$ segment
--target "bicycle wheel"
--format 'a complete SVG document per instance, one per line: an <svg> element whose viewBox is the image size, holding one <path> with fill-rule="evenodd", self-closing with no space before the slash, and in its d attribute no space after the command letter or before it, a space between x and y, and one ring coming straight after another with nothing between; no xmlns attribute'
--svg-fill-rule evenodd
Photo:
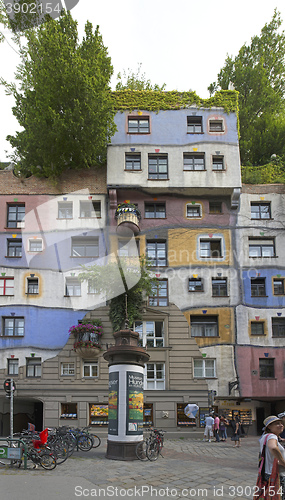
<svg viewBox="0 0 285 500"><path fill-rule="evenodd" d="M74 437L70 434L66 434L66 437L65 435L63 439L62 437L62 441L65 447L67 447L68 451L68 456L71 456L74 451L74 450L76 446L76 438Z"/></svg>
<svg viewBox="0 0 285 500"><path fill-rule="evenodd" d="M136 447L136 455L138 459L143 461L148 459L146 451L147 447L147 444L145 440L143 441L138 443Z"/></svg>
<svg viewBox="0 0 285 500"><path fill-rule="evenodd" d="M79 436L78 439L77 443L80 450L84 451L88 451L92 448L93 444L91 437L83 434Z"/></svg>
<svg viewBox="0 0 285 500"><path fill-rule="evenodd" d="M55 457L52 454L44 453L40 455L40 465L45 469L49 470L53 470L56 466L56 461Z"/></svg>
<svg viewBox="0 0 285 500"><path fill-rule="evenodd" d="M99 436L95 435L90 435L91 438L93 442L93 448L96 448L100 446L101 442L101 440Z"/></svg>
<svg viewBox="0 0 285 500"><path fill-rule="evenodd" d="M155 441L150 443L149 444L146 449L146 453L147 457L150 461L154 461L157 460L160 452L160 448L159 443Z"/></svg>
<svg viewBox="0 0 285 500"><path fill-rule="evenodd" d="M58 465L66 461L69 455L68 451L67 446L65 446L61 443L54 443L54 444L52 447L52 454L56 457L56 461L57 465Z"/></svg>

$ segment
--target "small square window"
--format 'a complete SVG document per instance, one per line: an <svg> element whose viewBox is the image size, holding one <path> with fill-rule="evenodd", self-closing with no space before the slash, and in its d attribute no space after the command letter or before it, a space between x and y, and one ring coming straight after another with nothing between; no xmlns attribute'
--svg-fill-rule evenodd
<svg viewBox="0 0 285 500"><path fill-rule="evenodd" d="M222 256L222 249L221 240L219 239L212 239L208 240L204 239L200 239L200 258L221 258Z"/></svg>
<svg viewBox="0 0 285 500"><path fill-rule="evenodd" d="M204 316L194 315L190 317L191 331L191 337L218 337L218 316Z"/></svg>
<svg viewBox="0 0 285 500"><path fill-rule="evenodd" d="M266 296L266 291L265 278L251 278L251 293L252 297L258 296L258 297L262 296Z"/></svg>
<svg viewBox="0 0 285 500"><path fill-rule="evenodd" d="M166 208L165 203L145 203L145 218L165 218L166 216Z"/></svg>
<svg viewBox="0 0 285 500"><path fill-rule="evenodd" d="M75 363L73 362L62 362L61 365L61 375L64 376L74 376L75 374Z"/></svg>
<svg viewBox="0 0 285 500"><path fill-rule="evenodd" d="M99 370L98 363L99 362L84 362L83 369L83 377L86 378L93 378L98 377Z"/></svg>
<svg viewBox="0 0 285 500"><path fill-rule="evenodd" d="M22 257L22 239L16 238L14 239L7 239L7 257L11 257L18 258Z"/></svg>
<svg viewBox="0 0 285 500"><path fill-rule="evenodd" d="M72 238L72 242L71 255L72 257L83 258L91 258L91 257L95 258L99 256L99 238L95 237L96 238L90 237L88 238Z"/></svg>
<svg viewBox="0 0 285 500"><path fill-rule="evenodd" d="M187 119L187 133L192 134L202 133L203 132L202 127L202 116L188 116Z"/></svg>
<svg viewBox="0 0 285 500"><path fill-rule="evenodd" d="M73 278L67 278L66 281L66 286L65 295L68 296L81 296L81 282L78 280Z"/></svg>
<svg viewBox="0 0 285 500"><path fill-rule="evenodd" d="M128 133L133 134L148 134L150 131L149 121L149 117L144 116L144 117L133 118L131 117L128 118Z"/></svg>
<svg viewBox="0 0 285 500"><path fill-rule="evenodd" d="M39 282L38 278L27 278L27 294L38 294L39 292Z"/></svg>
<svg viewBox="0 0 285 500"><path fill-rule="evenodd" d="M203 154L192 154L184 153L183 158L183 165L184 171L201 171L205 170L205 155Z"/></svg>
<svg viewBox="0 0 285 500"><path fill-rule="evenodd" d="M212 278L212 296L227 296L228 292L227 291L227 278Z"/></svg>
<svg viewBox="0 0 285 500"><path fill-rule="evenodd" d="M224 170L224 157L222 156L213 156L212 161L212 169L215 170L220 170L218 171Z"/></svg>
<svg viewBox="0 0 285 500"><path fill-rule="evenodd" d="M125 157L125 170L132 171L136 171L141 170L141 154L139 153L137 154L126 154Z"/></svg>
<svg viewBox="0 0 285 500"><path fill-rule="evenodd" d="M10 296L14 295L14 278L12 277L3 277L5 278L0 278L0 296Z"/></svg>
<svg viewBox="0 0 285 500"><path fill-rule="evenodd" d="M224 131L224 127L223 120L210 120L209 123L209 131L212 132L222 132Z"/></svg>
<svg viewBox="0 0 285 500"><path fill-rule="evenodd" d="M210 201L209 204L209 213L212 214L218 214L222 213L222 202L212 201Z"/></svg>
<svg viewBox="0 0 285 500"><path fill-rule="evenodd" d="M215 359L194 359L194 378L213 378L216 376L215 371Z"/></svg>
<svg viewBox="0 0 285 500"><path fill-rule="evenodd" d="M42 239L30 239L29 242L29 251L32 252L41 252L43 249L43 243Z"/></svg>
<svg viewBox="0 0 285 500"><path fill-rule="evenodd" d="M101 202L99 201L95 201L89 200L91 201L80 201L80 217L83 218L96 218L96 217L100 218L101 216Z"/></svg>
<svg viewBox="0 0 285 500"><path fill-rule="evenodd" d="M73 204L74 203L65 201L63 202L58 202L58 218L61 219L72 219L73 217Z"/></svg>
<svg viewBox="0 0 285 500"><path fill-rule="evenodd" d="M261 258L274 257L275 257L275 240L272 238L265 239L263 238L255 238L249 237L249 257Z"/></svg>
<svg viewBox="0 0 285 500"><path fill-rule="evenodd" d="M264 322L254 321L255 322L251 322L251 335L259 336L263 336L264 334Z"/></svg>
<svg viewBox="0 0 285 500"><path fill-rule="evenodd" d="M274 295L284 295L285 293L284 280L285 282L284 278L274 278L273 281L274 291Z"/></svg>
<svg viewBox="0 0 285 500"><path fill-rule="evenodd" d="M12 337L24 336L24 318L18 317L19 318L14 317L10 318L11 317L7 318L3 318L3 324L2 335Z"/></svg>
<svg viewBox="0 0 285 500"><path fill-rule="evenodd" d="M189 204L188 204L186 208L186 214L188 218L200 218L202 215L202 209L201 205Z"/></svg>
<svg viewBox="0 0 285 500"><path fill-rule="evenodd" d="M191 278L189 279L188 290L190 292L202 292L203 290L203 280L200 278Z"/></svg>
<svg viewBox="0 0 285 500"><path fill-rule="evenodd" d="M269 219L271 218L271 214L270 203L266 203L262 202L262 203L257 202L255 203L251 203L251 219Z"/></svg>

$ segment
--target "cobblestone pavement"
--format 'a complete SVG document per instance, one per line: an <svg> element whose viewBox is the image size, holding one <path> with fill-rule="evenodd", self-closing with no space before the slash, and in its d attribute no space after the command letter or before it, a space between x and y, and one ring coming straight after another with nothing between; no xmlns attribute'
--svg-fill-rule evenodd
<svg viewBox="0 0 285 500"><path fill-rule="evenodd" d="M142 498L146 499L167 498L174 500L182 498L236 500L252 500L257 477L258 437L244 437L241 448L234 448L232 442L209 443L196 439L166 439L163 454L156 462L126 461L109 460L105 458L106 448L106 439L103 439L100 447L87 453L77 452L65 462L52 471L46 471L41 468L25 470L0 467L1 498L16 500L18 496L23 500L51 500L55 499L66 500L80 498Z"/></svg>

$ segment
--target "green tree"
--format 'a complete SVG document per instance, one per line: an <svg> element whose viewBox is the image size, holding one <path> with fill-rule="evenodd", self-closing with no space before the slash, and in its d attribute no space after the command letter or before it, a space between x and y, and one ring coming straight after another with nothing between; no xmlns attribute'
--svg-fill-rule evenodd
<svg viewBox="0 0 285 500"><path fill-rule="evenodd" d="M150 80L146 78L145 73L141 73L141 68L142 64L139 62L138 67L136 73L128 69L128 75L124 69L122 74L118 73L117 77L118 81L116 85L116 91L125 90L142 90L163 91L166 86L165 82L161 87L157 84L152 84Z"/></svg>
<svg viewBox="0 0 285 500"><path fill-rule="evenodd" d="M56 179L65 169L81 169L105 163L107 146L110 138L115 132L114 118L109 83L113 70L110 58L104 45L98 27L93 31L92 23L86 22L85 34L80 44L78 38L77 23L69 13L63 12L58 20L48 19L36 29L26 30L24 34L27 43L22 47L19 43L19 49L22 60L15 75L19 85L8 83L2 80L7 92L13 95L16 103L12 110L23 130L7 137L14 149L14 153L11 157L22 173L29 172Z"/></svg>
<svg viewBox="0 0 285 500"><path fill-rule="evenodd" d="M224 66L218 74L217 81L211 84L208 88L211 94L218 88L225 90L234 87L239 93L240 143L241 156L242 162L255 165L269 161L272 154L285 155L285 139L284 135L280 145L277 139L282 134L275 132L279 122L284 123L285 62L285 31L279 32L282 21L279 13L275 10L271 21L262 28L260 36L253 36L250 45L244 44L235 58L227 56Z"/></svg>

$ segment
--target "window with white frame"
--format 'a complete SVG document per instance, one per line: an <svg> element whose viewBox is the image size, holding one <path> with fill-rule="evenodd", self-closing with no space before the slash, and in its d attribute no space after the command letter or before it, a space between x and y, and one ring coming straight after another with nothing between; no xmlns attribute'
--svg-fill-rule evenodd
<svg viewBox="0 0 285 500"><path fill-rule="evenodd" d="M19 371L19 360L17 359L8 359L8 375L10 375L17 376Z"/></svg>
<svg viewBox="0 0 285 500"><path fill-rule="evenodd" d="M252 202L251 205L251 219L270 219L271 217L271 209L270 202Z"/></svg>
<svg viewBox="0 0 285 500"><path fill-rule="evenodd" d="M222 258L222 240L219 238L213 238L209 239L200 239L200 258Z"/></svg>
<svg viewBox="0 0 285 500"><path fill-rule="evenodd" d="M141 155L140 153L132 154L127 154L126 152L125 159L125 170L130 171L137 171L141 170Z"/></svg>
<svg viewBox="0 0 285 500"><path fill-rule="evenodd" d="M3 318L3 324L2 335L7 336L13 337L24 336L24 318L20 317L10 317L8 318Z"/></svg>
<svg viewBox="0 0 285 500"><path fill-rule="evenodd" d="M212 378L216 377L215 361L217 361L214 359L194 359L194 378Z"/></svg>
<svg viewBox="0 0 285 500"><path fill-rule="evenodd" d="M72 244L71 253L72 257L86 258L87 257L99 257L99 238L97 237L91 237L87 238L72 238Z"/></svg>
<svg viewBox="0 0 285 500"><path fill-rule="evenodd" d="M164 390L165 388L165 364L163 363L147 363L146 366L146 372L145 389L148 390Z"/></svg>
<svg viewBox="0 0 285 500"><path fill-rule="evenodd" d="M26 361L26 376L29 377L41 377L41 358L27 358Z"/></svg>
<svg viewBox="0 0 285 500"><path fill-rule="evenodd" d="M98 362L91 362L85 361L83 367L83 377L86 378L93 378L98 377L99 371Z"/></svg>
<svg viewBox="0 0 285 500"><path fill-rule="evenodd" d="M68 296L80 296L81 294L81 283L78 279L74 278L66 278L66 284L65 295Z"/></svg>
<svg viewBox="0 0 285 500"><path fill-rule="evenodd" d="M91 200L89 201L80 201L80 217L83 218L100 218L101 216L101 202L99 201L95 201Z"/></svg>
<svg viewBox="0 0 285 500"><path fill-rule="evenodd" d="M163 321L136 321L134 325L134 330L139 333L140 345L150 347L164 347L164 326Z"/></svg>
<svg viewBox="0 0 285 500"><path fill-rule="evenodd" d="M186 209L186 214L187 218L200 218L202 215L202 208L200 204L196 204L192 203L191 204L187 204Z"/></svg>
<svg viewBox="0 0 285 500"><path fill-rule="evenodd" d="M58 202L58 218L61 219L72 219L73 217L73 203L68 201L61 201L63 202Z"/></svg>
<svg viewBox="0 0 285 500"><path fill-rule="evenodd" d="M61 375L64 376L74 376L75 374L75 363L73 362L62 362L61 365Z"/></svg>
<svg viewBox="0 0 285 500"><path fill-rule="evenodd" d="M191 331L191 337L214 337L218 336L218 316L194 315L190 317Z"/></svg>
<svg viewBox="0 0 285 500"><path fill-rule="evenodd" d="M27 280L27 294L38 294L39 292L39 279L36 277L28 277Z"/></svg>
<svg viewBox="0 0 285 500"><path fill-rule="evenodd" d="M29 251L32 252L41 252L43 249L43 243L42 239L34 238L29 240Z"/></svg>
<svg viewBox="0 0 285 500"><path fill-rule="evenodd" d="M0 296L10 296L14 295L14 277L4 277L0 278Z"/></svg>
<svg viewBox="0 0 285 500"><path fill-rule="evenodd" d="M189 292L202 292L204 291L203 280L202 278L198 277L197 278L191 277L193 278L189 278L188 289Z"/></svg>
<svg viewBox="0 0 285 500"><path fill-rule="evenodd" d="M274 238L257 238L249 237L249 257L260 258L276 257L275 256L275 242Z"/></svg>

